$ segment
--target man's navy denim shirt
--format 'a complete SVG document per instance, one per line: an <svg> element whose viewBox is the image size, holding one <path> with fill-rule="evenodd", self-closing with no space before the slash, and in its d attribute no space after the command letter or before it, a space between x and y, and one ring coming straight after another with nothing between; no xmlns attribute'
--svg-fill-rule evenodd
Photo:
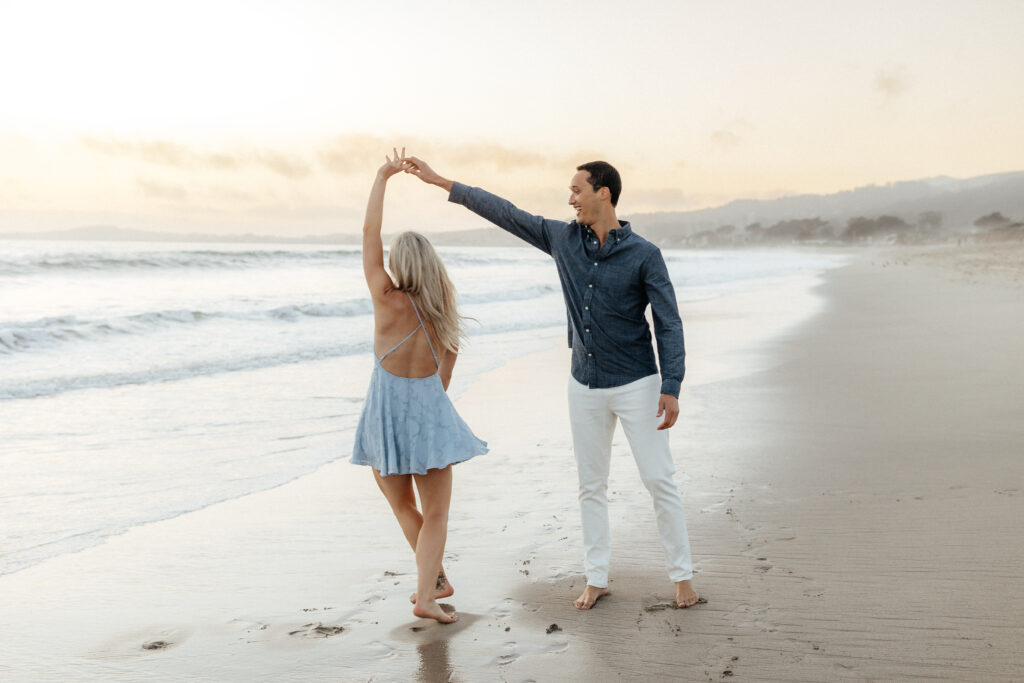
<svg viewBox="0 0 1024 683"><path fill-rule="evenodd" d="M535 216L519 209L509 202L481 189L454 182L448 198L552 256L560 278L569 320L569 345L572 349L571 375L579 382L591 388L609 388L623 385L658 372L645 313L647 305L651 306L662 376L661 393L678 397L685 370L684 338L674 290L659 248L631 231L629 223L620 221L620 228L611 231L601 247L595 233L587 226Z"/></svg>

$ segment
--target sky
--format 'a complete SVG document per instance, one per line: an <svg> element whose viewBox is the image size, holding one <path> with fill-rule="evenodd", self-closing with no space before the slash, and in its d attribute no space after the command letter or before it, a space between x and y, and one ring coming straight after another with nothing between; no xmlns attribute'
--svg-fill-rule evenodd
<svg viewBox="0 0 1024 683"><path fill-rule="evenodd" d="M303 235L358 231L374 172L394 145L424 159L446 177L494 191L530 212L568 220L567 187L577 165L597 158L612 162L624 176L618 214L691 210L739 199L841 191L867 185L942 175L964 177L1024 169L1024 0L822 0L569 2L526 0L503 4L480 0L292 1L67 2L0 0L0 232L30 232L102 224L136 229L225 234ZM384 231L480 228L482 221L410 175L389 182Z"/></svg>

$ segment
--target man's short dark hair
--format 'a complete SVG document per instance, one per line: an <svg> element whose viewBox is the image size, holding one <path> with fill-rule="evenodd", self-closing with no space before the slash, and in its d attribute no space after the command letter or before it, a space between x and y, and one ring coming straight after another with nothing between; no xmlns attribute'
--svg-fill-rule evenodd
<svg viewBox="0 0 1024 683"><path fill-rule="evenodd" d="M587 171L589 174L589 181L592 187L595 192L604 186L609 189L612 207L616 206L621 190L621 179L617 170L611 165L604 161L593 161L581 165L577 167L576 171Z"/></svg>

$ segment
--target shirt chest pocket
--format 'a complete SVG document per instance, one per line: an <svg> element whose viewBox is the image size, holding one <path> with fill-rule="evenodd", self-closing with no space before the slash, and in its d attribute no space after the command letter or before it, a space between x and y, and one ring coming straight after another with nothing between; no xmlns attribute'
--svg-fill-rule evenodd
<svg viewBox="0 0 1024 683"><path fill-rule="evenodd" d="M600 300L603 309L613 316L633 320L643 317L643 313L647 303L646 295L636 269L625 265L613 264L601 264L605 271L598 273L594 285L597 289L595 293L595 300Z"/></svg>

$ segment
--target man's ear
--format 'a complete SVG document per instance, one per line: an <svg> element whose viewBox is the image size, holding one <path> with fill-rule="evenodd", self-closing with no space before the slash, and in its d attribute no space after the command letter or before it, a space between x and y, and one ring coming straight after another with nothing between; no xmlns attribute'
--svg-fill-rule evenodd
<svg viewBox="0 0 1024 683"><path fill-rule="evenodd" d="M610 200L610 192L609 188L605 187L601 187L598 191L598 195L601 200Z"/></svg>

